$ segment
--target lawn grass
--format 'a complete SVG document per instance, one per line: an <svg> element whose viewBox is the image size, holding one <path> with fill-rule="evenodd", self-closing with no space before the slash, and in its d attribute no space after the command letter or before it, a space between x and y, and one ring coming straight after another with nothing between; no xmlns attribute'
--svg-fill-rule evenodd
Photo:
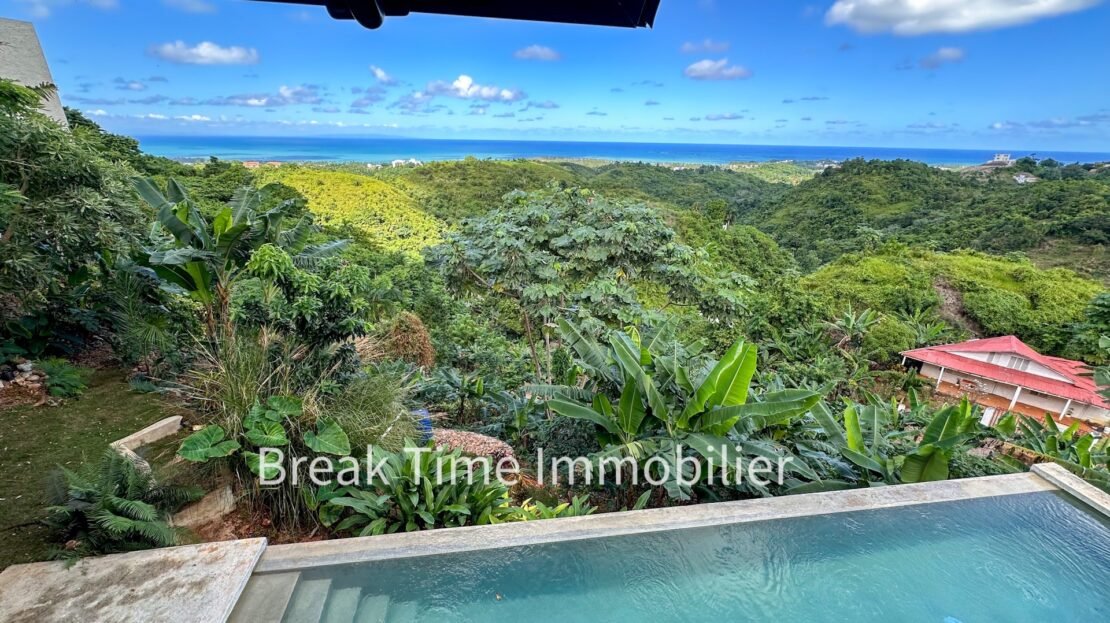
<svg viewBox="0 0 1110 623"><path fill-rule="evenodd" d="M172 407L155 394L141 394L130 391L122 372L118 370L101 370L88 373L88 388L80 398L67 400L59 406L23 407L0 410L0 549L0 570L12 564L31 562L44 559L48 552L45 529L37 525L9 528L14 525L37 521L43 517L45 482L53 470L60 465L74 470L87 461L97 461L110 443L161 419L175 414Z"/></svg>

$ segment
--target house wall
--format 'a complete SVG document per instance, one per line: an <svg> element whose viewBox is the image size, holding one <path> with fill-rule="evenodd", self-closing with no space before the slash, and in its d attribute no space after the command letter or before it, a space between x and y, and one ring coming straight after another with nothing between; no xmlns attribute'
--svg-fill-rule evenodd
<svg viewBox="0 0 1110 623"><path fill-rule="evenodd" d="M1000 366L1023 371L1032 374L1064 382L1070 382L1067 377L1038 363L1023 357L1009 353L989 352L977 352L959 351L952 353L963 357Z"/></svg>
<svg viewBox="0 0 1110 623"><path fill-rule="evenodd" d="M957 397L967 396L976 403L986 408L995 408L998 416L1008 410L1041 420L1046 412L1063 425L1069 425L1074 421L1080 421L1085 429L1098 428L1110 426L1110 411L1091 405L1072 401L1067 413L1062 412L1068 401L1063 398L1044 394L1023 388L1016 404L1009 409L1017 387L1012 385L945 369L937 391L942 394ZM920 375L936 380L940 374L940 367L933 364L923 363L920 371Z"/></svg>
<svg viewBox="0 0 1110 623"><path fill-rule="evenodd" d="M49 68L34 27L30 22L0 18L0 78L4 78L25 86L38 86L44 84L54 84ZM68 127L60 99L56 92L45 99L41 107L43 112L64 127Z"/></svg>

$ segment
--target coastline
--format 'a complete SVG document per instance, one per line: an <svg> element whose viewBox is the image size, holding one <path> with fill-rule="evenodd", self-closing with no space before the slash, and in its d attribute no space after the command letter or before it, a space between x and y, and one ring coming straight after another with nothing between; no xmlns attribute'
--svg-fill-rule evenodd
<svg viewBox="0 0 1110 623"><path fill-rule="evenodd" d="M788 162L801 165L839 162L855 158L887 160L906 159L944 167L974 166L990 160L995 153L1010 153L1015 158L1033 154L1066 162L1093 162L1110 161L1110 153L1061 152L1022 150L979 150L814 146L738 145L706 144L582 142L372 138L305 137L152 136L137 138L145 152L184 162L205 161L214 156L222 160L297 163L343 163L388 164L394 160L416 159L423 162L463 160L469 158L500 160L520 159L557 161L580 160L616 162L640 162L668 165L710 165L723 166L746 163Z"/></svg>

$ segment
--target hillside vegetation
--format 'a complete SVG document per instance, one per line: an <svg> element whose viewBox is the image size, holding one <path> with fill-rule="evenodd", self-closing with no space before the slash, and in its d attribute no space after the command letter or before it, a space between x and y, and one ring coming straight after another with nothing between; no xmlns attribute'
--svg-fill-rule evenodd
<svg viewBox="0 0 1110 623"><path fill-rule="evenodd" d="M908 316L921 311L937 311L954 323L986 336L1017 334L1035 348L1045 352L1063 352L1071 338L1070 326L1082 320L1089 302L1104 289L1100 284L1063 269L1040 270L1027 260L1006 258L971 252L944 253L892 246L870 254L849 254L802 279L802 287L813 292L832 308L842 311L850 305L858 309L872 309L886 314Z"/></svg>
<svg viewBox="0 0 1110 623"><path fill-rule="evenodd" d="M426 212L409 195L382 181L347 172L305 167L287 166L259 172L258 184L277 182L292 188L306 199L311 210L323 225L339 229L349 228L353 233L377 248L387 251L399 251L416 257L423 249L438 243L446 225Z"/></svg>
<svg viewBox="0 0 1110 623"><path fill-rule="evenodd" d="M893 240L944 250L966 248L992 252L1031 251L1058 240L1093 250L1110 243L1110 179L1085 171L1077 177L1022 185L1013 181L1012 172L987 176L968 175L907 161L864 161L856 159L787 190L781 196L746 214L743 221L765 230L796 254L802 266L812 269L843 254L874 248L881 240ZM1079 266L1090 275L1104 278L1110 274L1110 265L1103 261Z"/></svg>

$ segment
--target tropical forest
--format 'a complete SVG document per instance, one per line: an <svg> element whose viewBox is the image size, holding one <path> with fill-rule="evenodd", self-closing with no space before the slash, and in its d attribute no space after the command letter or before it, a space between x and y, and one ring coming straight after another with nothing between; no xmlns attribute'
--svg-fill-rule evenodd
<svg viewBox="0 0 1110 623"><path fill-rule="evenodd" d="M133 138L108 133L78 111L67 109L67 129L38 112L44 92L0 80L0 537L6 542L0 566L256 535L281 543L510 522L1013 473L1050 461L1110 492L1110 442L1099 431L1014 412L985 425L983 407L966 397L944 395L902 360L904 351L978 338L1014 336L1043 355L1080 361L1110 400L1110 163L1067 163L1027 156L997 167L937 167L910 161L779 162L714 166L556 159L443 161L411 166L177 161L145 154ZM288 470L305 472L317 457L364 462L369 448L385 459L382 469L343 484L264 484L278 475L263 449L281 449ZM412 478L414 464L444 457L514 458L520 480L431 483ZM720 456L724 449L783 466L779 482L714 480L707 474L735 469ZM181 429L154 442L120 451L118 441L174 416ZM540 456L583 457L565 468L587 478L555 483ZM224 502L215 519L188 520L191 510L215 496ZM599 477L609 470L643 470L619 485ZM703 476L692 481L673 477L695 463Z"/></svg>

